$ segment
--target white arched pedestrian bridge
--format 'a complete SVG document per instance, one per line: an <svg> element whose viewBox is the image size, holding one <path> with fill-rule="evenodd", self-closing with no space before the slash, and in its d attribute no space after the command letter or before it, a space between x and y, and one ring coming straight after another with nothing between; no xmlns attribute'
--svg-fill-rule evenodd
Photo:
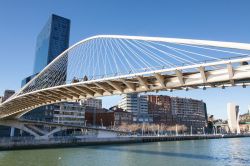
<svg viewBox="0 0 250 166"><path fill-rule="evenodd" d="M225 42L201 40L171 38L110 35L100 35L88 38L81 41L72 46L61 54L55 59L35 77L17 93L0 105L0 119L18 117L27 112L39 106L66 101L76 101L80 99L122 94L126 93L158 91L162 90L169 91L186 89L185 90L201 88L205 89L208 88L234 86L239 85L244 87L250 84L250 44L244 43Z"/></svg>

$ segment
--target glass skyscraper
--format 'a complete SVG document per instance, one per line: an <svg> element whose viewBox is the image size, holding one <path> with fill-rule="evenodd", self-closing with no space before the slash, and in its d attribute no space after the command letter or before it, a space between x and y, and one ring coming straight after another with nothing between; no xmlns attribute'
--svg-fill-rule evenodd
<svg viewBox="0 0 250 166"><path fill-rule="evenodd" d="M22 80L22 87L26 84L35 76L42 70L60 54L64 51L69 47L70 25L70 20L66 18L53 14L51 16L46 23L37 37L35 55L34 67L33 71L33 75L26 78ZM64 70L64 71L66 75L66 70ZM65 64L65 68L66 66L68 64ZM65 74L65 78L66 80L66 76Z"/></svg>
<svg viewBox="0 0 250 166"><path fill-rule="evenodd" d="M60 54L69 47L70 24L70 20L53 14L52 15L47 22L37 37L36 50L33 75L38 73L44 68Z"/></svg>

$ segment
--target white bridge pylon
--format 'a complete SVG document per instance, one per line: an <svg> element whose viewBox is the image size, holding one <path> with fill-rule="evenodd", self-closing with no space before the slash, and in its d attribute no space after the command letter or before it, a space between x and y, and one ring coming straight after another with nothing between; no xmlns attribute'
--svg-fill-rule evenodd
<svg viewBox="0 0 250 166"><path fill-rule="evenodd" d="M67 101L76 101L80 99L122 94L126 93L158 91L163 90L171 91L174 90L222 87L240 85L245 86L250 84L250 44L244 43L227 42L200 40L153 37L132 36L110 35L100 35L85 39L77 43L66 50L56 58L17 93L0 105L0 118L13 117L17 117L33 109L43 105Z"/></svg>

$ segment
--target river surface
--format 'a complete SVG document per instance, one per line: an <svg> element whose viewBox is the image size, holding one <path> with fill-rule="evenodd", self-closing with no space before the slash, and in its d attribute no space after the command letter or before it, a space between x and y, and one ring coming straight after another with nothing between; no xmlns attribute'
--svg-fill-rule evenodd
<svg viewBox="0 0 250 166"><path fill-rule="evenodd" d="M228 139L199 140L189 141L161 142L138 144L108 145L102 146L86 146L74 148L43 149L37 150L27 150L5 151L0 151L0 165L3 166L159 166L173 165L180 166L232 166L250 166L250 138L232 138Z"/></svg>

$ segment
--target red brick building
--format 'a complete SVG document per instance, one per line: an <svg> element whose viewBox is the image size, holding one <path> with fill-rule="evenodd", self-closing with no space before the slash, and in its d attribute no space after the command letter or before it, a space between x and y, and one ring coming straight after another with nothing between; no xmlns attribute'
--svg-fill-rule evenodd
<svg viewBox="0 0 250 166"><path fill-rule="evenodd" d="M85 118L87 125L94 125L94 124L98 126L102 126L102 125L107 127L111 127L109 126L114 125L114 112L111 112L106 109L96 109L95 111L93 110L88 110L90 109L86 110L85 114ZM96 114L96 116L94 119L94 115Z"/></svg>
<svg viewBox="0 0 250 166"><path fill-rule="evenodd" d="M149 95L147 96L148 104L148 112L149 114L157 112L158 113L168 113L170 112L171 114L171 98L168 96L159 96L153 95Z"/></svg>
<svg viewBox="0 0 250 166"><path fill-rule="evenodd" d="M148 104L148 114L152 115L154 123L162 123L171 125L175 124L175 119L172 113L171 108L171 97L167 96L149 95L147 96Z"/></svg>

